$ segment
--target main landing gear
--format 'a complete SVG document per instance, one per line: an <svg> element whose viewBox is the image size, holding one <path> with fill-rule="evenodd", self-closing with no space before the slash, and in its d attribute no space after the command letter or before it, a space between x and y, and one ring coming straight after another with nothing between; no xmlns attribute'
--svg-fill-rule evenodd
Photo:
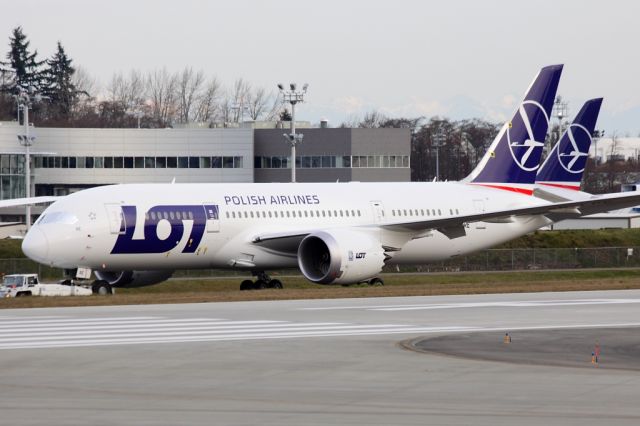
<svg viewBox="0 0 640 426"><path fill-rule="evenodd" d="M91 287L93 294L102 295L108 295L113 294L113 289L111 285L106 281L102 280L97 280L93 282Z"/></svg>
<svg viewBox="0 0 640 426"><path fill-rule="evenodd" d="M252 274L256 277L256 281L249 280L245 280L241 282L240 286L240 290L255 290L271 288L276 289L282 289L283 285L281 281L277 279L272 279L263 271L253 271Z"/></svg>

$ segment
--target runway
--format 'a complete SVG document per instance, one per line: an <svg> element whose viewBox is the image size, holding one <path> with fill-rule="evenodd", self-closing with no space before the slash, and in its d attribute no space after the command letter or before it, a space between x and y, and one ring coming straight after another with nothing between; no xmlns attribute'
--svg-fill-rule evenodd
<svg viewBox="0 0 640 426"><path fill-rule="evenodd" d="M640 354L633 351L640 346L640 291L593 292L323 300L9 310L0 311L1 424L23 425L42 424L76 425L157 424L319 425L332 424L419 425L514 424L638 424L640 420L640 374L638 370L605 368L615 360L606 356L625 341L625 362L633 364ZM436 338L453 342L468 335L467 358L404 350L398 342ZM482 348L482 354L504 351L503 334L511 333L513 352L518 352L518 344L528 342L528 348L545 352L545 360L533 355L540 365L474 356L472 349ZM594 345L603 346L600 366L589 363ZM564 344L536 344L531 335L541 339L553 336ZM567 351L575 362L570 366L557 366L553 358L567 358ZM559 338L561 332L572 338Z"/></svg>

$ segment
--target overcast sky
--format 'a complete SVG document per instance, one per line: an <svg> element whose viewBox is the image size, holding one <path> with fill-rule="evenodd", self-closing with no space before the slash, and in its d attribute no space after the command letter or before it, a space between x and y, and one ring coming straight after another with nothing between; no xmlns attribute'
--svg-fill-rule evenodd
<svg viewBox="0 0 640 426"><path fill-rule="evenodd" d="M163 67L176 71L190 65L220 79L227 86L240 76L254 84L275 89L277 82L309 82L307 102L298 109L298 118L315 122L327 117L333 125L375 109L391 116L446 116L456 119L476 117L497 121L510 114L540 66L563 62L565 66L559 92L568 102L572 116L588 98L603 96L605 100L598 128L636 136L640 131L640 24L640 2L631 1L487 0L408 1L290 0L269 1L249 0L206 1L186 0L116 0L102 1L80 0L1 0L0 35L6 53L11 30L20 25L42 58L52 54L59 39L75 62L104 84L114 72L145 71Z"/></svg>

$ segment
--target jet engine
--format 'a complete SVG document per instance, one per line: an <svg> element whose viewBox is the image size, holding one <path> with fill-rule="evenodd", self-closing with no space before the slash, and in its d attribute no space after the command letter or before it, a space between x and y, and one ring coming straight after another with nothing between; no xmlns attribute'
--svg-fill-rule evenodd
<svg viewBox="0 0 640 426"><path fill-rule="evenodd" d="M97 270L93 272L99 280L105 281L114 287L125 287L130 288L148 286L162 282L170 278L174 271L170 270L148 271L99 271Z"/></svg>
<svg viewBox="0 0 640 426"><path fill-rule="evenodd" d="M345 284L361 282L373 277L381 271L384 264L385 256L381 244L372 235L362 232L347 230L318 231L306 236L301 242L298 248L298 265L304 276L311 281L320 284Z"/></svg>

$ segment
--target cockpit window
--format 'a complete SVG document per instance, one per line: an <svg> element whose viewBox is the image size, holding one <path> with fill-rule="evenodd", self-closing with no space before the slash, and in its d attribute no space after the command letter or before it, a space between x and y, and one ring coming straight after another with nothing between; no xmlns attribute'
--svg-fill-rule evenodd
<svg viewBox="0 0 640 426"><path fill-rule="evenodd" d="M51 223L62 224L66 224L70 225L75 224L78 220L77 216L71 213L62 211L52 212L48 213L41 218L37 223L41 225Z"/></svg>

